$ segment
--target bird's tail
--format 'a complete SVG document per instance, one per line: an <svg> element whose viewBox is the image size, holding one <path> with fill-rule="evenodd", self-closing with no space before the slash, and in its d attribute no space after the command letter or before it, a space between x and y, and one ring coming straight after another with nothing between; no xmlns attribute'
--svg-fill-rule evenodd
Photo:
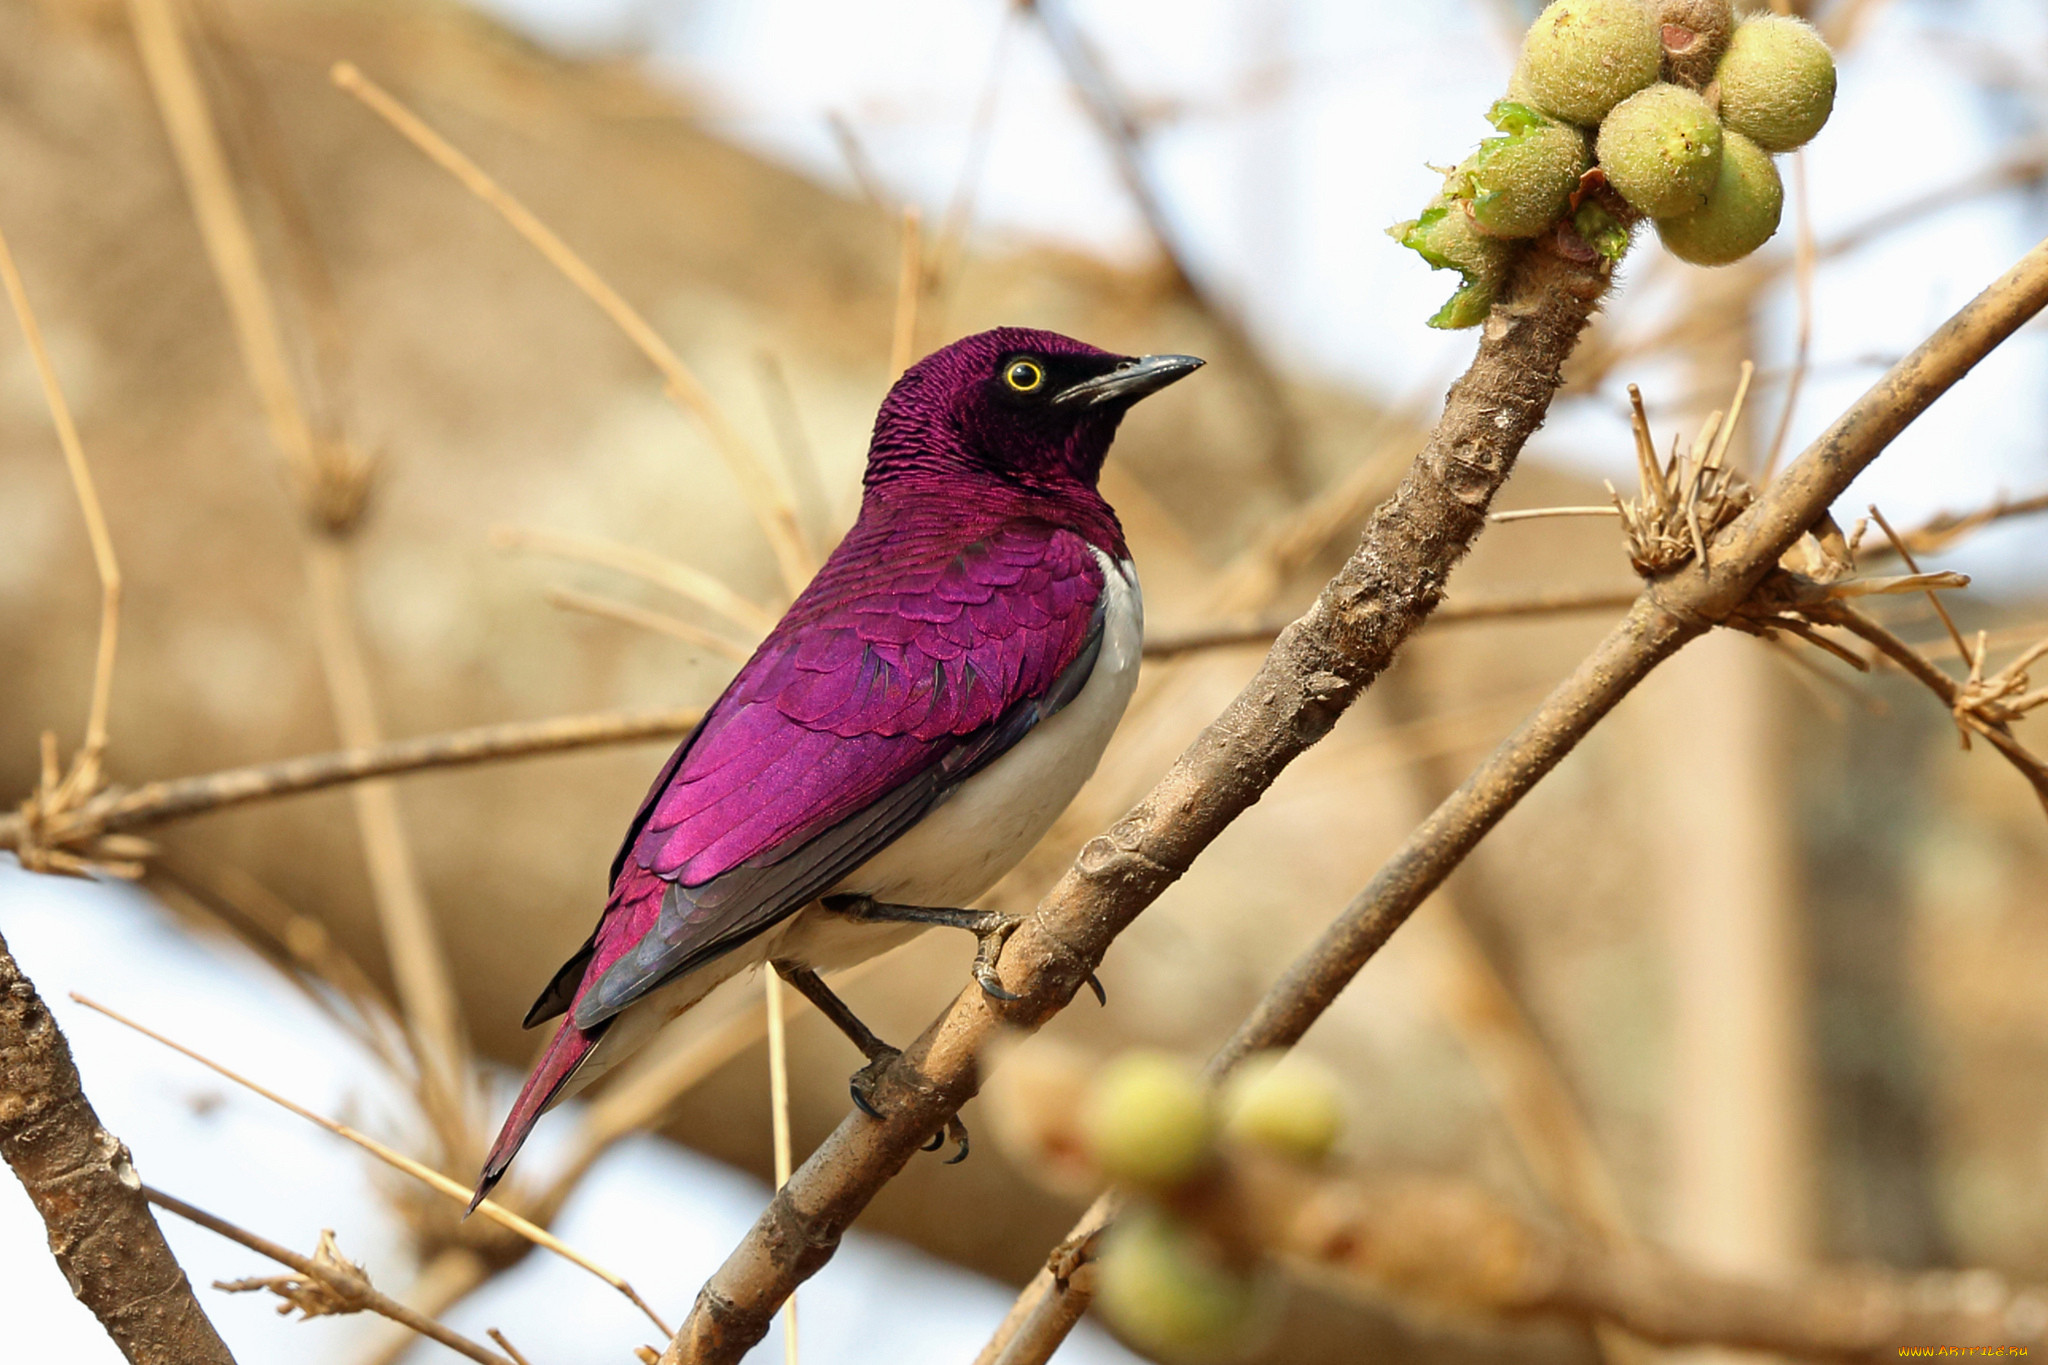
<svg viewBox="0 0 2048 1365"><path fill-rule="evenodd" d="M563 1019L541 1060L526 1081L489 1152L468 1212L473 1212L498 1183L539 1118L594 1049L610 1021L588 1030L578 1028L568 1017Z"/></svg>

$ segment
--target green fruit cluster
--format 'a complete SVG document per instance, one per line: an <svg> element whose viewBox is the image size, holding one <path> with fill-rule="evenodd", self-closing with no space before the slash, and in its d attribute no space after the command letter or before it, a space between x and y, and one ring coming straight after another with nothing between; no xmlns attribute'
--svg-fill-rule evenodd
<svg viewBox="0 0 2048 1365"><path fill-rule="evenodd" d="M1097 1305L1128 1340L1164 1360L1226 1361L1254 1344L1270 1314L1274 1278L1239 1237L1219 1236L1212 1225L1185 1216L1215 1182L1221 1143L1260 1148L1295 1161L1314 1163L1327 1157L1343 1125L1338 1086L1330 1074L1306 1058L1274 1052L1248 1058L1213 1092L1189 1063L1168 1054L1134 1050L1111 1061L1098 1072L1083 1103L1080 1126L1091 1157L1100 1172L1142 1196L1108 1231L1098 1263Z"/></svg>
<svg viewBox="0 0 2048 1365"><path fill-rule="evenodd" d="M1542 235L1570 211L1579 236L1602 254L1618 259L1634 215L1654 220L1667 250L1692 264L1723 265L1745 257L1776 233L1784 195L1771 155L1800 147L1820 130L1832 109L1836 80L1832 56L1817 32L1800 19L1762 13L1736 21L1730 0L1554 0L1537 18L1525 40L1507 96L1487 114L1499 133L1448 174L1443 191L1420 216L1389 231L1435 267L1459 271L1462 284L1429 324L1449 328L1473 326L1486 316L1523 240ZM1628 210L1609 213L1588 196L1585 175L1594 166Z"/></svg>

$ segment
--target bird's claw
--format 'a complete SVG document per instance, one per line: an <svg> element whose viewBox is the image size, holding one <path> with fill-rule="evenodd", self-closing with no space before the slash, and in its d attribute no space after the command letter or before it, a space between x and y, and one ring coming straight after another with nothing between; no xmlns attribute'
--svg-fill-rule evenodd
<svg viewBox="0 0 2048 1365"><path fill-rule="evenodd" d="M1106 1007L1107 1003L1106 991L1095 973L1091 971L1085 978L1085 983L1091 990L1097 999L1100 1006Z"/></svg>
<svg viewBox="0 0 2048 1365"><path fill-rule="evenodd" d="M885 1047L872 1056L869 1063L851 1076L849 1088L854 1103L861 1112L879 1121L883 1116L875 1101L873 1092L885 1070L901 1055L899 1049ZM964 1122L956 1114L920 1148L926 1152L938 1151L949 1139L959 1150L944 1163L951 1165L965 1160L969 1150L969 1134Z"/></svg>
<svg viewBox="0 0 2048 1365"><path fill-rule="evenodd" d="M956 1115L949 1118L941 1134L935 1134L931 1150L935 1150L942 1136L956 1144L958 1151L943 1164L952 1165L959 1164L968 1158L970 1145L968 1131L963 1121Z"/></svg>
<svg viewBox="0 0 2048 1365"><path fill-rule="evenodd" d="M878 1120L883 1117L873 1098L873 1092L883 1073L900 1054L900 1049L885 1046L869 1058L869 1063L850 1077L849 1089L853 1103L867 1116Z"/></svg>
<svg viewBox="0 0 2048 1365"><path fill-rule="evenodd" d="M983 928L976 930L977 950L972 970L973 977L987 995L1002 1001L1012 1001L1022 998L1019 994L1007 990L1002 984L998 969L999 959L1004 946L1023 921L1021 916L991 912Z"/></svg>

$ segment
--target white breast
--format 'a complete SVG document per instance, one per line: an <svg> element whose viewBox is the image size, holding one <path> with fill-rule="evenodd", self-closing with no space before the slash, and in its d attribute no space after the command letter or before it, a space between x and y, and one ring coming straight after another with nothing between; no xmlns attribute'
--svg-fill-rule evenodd
<svg viewBox="0 0 2048 1365"><path fill-rule="evenodd" d="M883 902L961 908L988 890L1041 839L1095 769L1136 688L1142 644L1142 600L1133 566L1096 551L1104 573L1104 625L1099 655L1083 689L1067 706L1032 730L1006 753L959 787L909 831L841 882L836 891L867 894ZM794 918L775 950L827 969L849 965L915 935L916 927L853 925L836 916L807 911Z"/></svg>

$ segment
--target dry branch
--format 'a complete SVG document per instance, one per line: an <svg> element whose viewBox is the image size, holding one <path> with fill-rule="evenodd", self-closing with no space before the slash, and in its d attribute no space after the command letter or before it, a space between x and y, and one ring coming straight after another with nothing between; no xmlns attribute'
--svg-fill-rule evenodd
<svg viewBox="0 0 2048 1365"><path fill-rule="evenodd" d="M75 1296L90 1309L129 1362L139 1365L232 1365L232 1356L205 1315L147 1207L128 1148L102 1126L85 1095L64 1035L0 938L0 1155L19 1179L46 1225L51 1249Z"/></svg>
<svg viewBox="0 0 2048 1365"><path fill-rule="evenodd" d="M1558 388L1560 367L1608 285L1604 262L1577 262L1546 246L1529 252L1485 326L1473 364L1449 394L1443 418L1390 501L1375 515L1356 552L1303 618L1281 634L1260 671L1228 709L1195 740L1144 802L1084 849L1073 867L1010 941L1002 960L1003 985L1020 998L1000 1005L977 987L967 990L884 1075L876 1091L885 1119L850 1115L778 1193L747 1238L705 1287L664 1361L735 1362L764 1335L776 1308L831 1256L843 1231L874 1194L977 1088L979 1053L999 1029L1033 1030L1070 1000L1125 925L1190 866L1196 856L1267 789L1289 762L1322 737L1439 601L1446 577L1485 525L1485 512Z"/></svg>
<svg viewBox="0 0 2048 1365"><path fill-rule="evenodd" d="M1735 616L1786 552L1819 520L1850 483L1912 420L2048 302L2048 241L2039 245L1889 371L1714 540L1712 562L1695 561L1651 582L1626 617L1564 683L1416 829L1363 890L1271 989L1210 1063L1218 1074L1255 1051L1293 1045L1405 920L1494 825L1633 687L1686 642ZM1041 1365L1047 1356L1005 1350L1010 1341L1060 1341L1088 1306L1082 1283L1041 1271L1026 1289L980 1359L1011 1365ZM1063 1246L1079 1245L1093 1238L1115 1213L1115 1197L1106 1195L1087 1212Z"/></svg>
<svg viewBox="0 0 2048 1365"><path fill-rule="evenodd" d="M232 1293L267 1288L287 1299L287 1307L298 1306L308 1317L336 1313L374 1312L484 1365L513 1365L510 1361L376 1290L358 1266L343 1260L333 1248L332 1233L323 1234L319 1254L309 1258L146 1185L140 1191L147 1201L298 1272L299 1280L284 1283L284 1277L216 1283L215 1287Z"/></svg>
<svg viewBox="0 0 2048 1365"><path fill-rule="evenodd" d="M0 850L66 846L110 833L143 828L207 812L314 791L374 778L680 735L694 727L702 713L694 708L648 712L610 713L494 725L290 759L185 778L154 781L132 788L111 788L63 819L32 823L20 815L0 816Z"/></svg>

